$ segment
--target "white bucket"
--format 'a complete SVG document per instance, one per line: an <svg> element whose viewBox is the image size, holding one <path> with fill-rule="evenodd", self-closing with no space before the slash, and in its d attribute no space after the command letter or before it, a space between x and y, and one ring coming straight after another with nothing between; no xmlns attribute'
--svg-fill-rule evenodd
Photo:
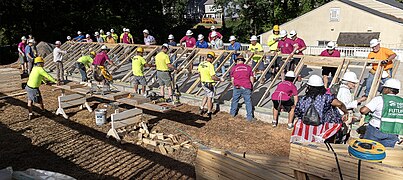
<svg viewBox="0 0 403 180"><path fill-rule="evenodd" d="M100 126L106 123L106 116L107 110L105 109L96 109L95 111L95 115L96 125Z"/></svg>

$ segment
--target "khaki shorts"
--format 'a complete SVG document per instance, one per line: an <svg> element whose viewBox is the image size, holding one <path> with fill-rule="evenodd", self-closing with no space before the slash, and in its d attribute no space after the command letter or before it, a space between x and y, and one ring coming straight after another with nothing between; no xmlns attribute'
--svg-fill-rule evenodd
<svg viewBox="0 0 403 180"><path fill-rule="evenodd" d="M146 84L146 80L144 76L134 76L133 84L138 85L139 84L143 86L147 85Z"/></svg>
<svg viewBox="0 0 403 180"><path fill-rule="evenodd" d="M160 86L171 86L172 78L171 80L170 72L166 71L157 71L157 75L158 83Z"/></svg>
<svg viewBox="0 0 403 180"><path fill-rule="evenodd" d="M210 97L210 98L214 97L215 93L215 87L212 83L210 86L212 87L207 87L209 86L208 83L202 83L202 89L204 90L204 94L206 97Z"/></svg>

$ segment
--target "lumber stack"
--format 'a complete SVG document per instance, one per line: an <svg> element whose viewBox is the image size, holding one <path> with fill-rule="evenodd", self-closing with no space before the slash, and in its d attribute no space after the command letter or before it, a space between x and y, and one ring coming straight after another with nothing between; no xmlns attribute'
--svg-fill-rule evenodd
<svg viewBox="0 0 403 180"><path fill-rule="evenodd" d="M23 90L22 88L22 84L27 82L27 78L22 76L17 68L3 68L1 69L0 70L0 93L7 95L14 94L21 90Z"/></svg>
<svg viewBox="0 0 403 180"><path fill-rule="evenodd" d="M339 179L339 173L334 155L332 151L327 149L324 144L310 143L293 143L291 146L289 160L290 158L290 167L296 171L296 175L302 173L308 175L313 175L325 179ZM361 174L360 172L361 179L382 179L395 180L402 179L403 175L403 150L400 148L390 149L385 150L387 158L381 163L367 162L362 161L361 166ZM346 179L357 179L358 175L358 159L355 158L349 155L347 149L348 145L334 144L332 146L337 154L338 159L343 178ZM297 176L296 179L305 179L306 176Z"/></svg>
<svg viewBox="0 0 403 180"><path fill-rule="evenodd" d="M244 158L233 153L219 151L218 153L207 149L199 148L197 153L196 164L196 178L199 179L276 179L274 180L283 179L293 179L293 177L271 168L276 166L264 165L261 164L246 158Z"/></svg>
<svg viewBox="0 0 403 180"><path fill-rule="evenodd" d="M133 143L139 145L146 146L149 148L153 148L153 149L158 151L162 154L167 155L167 154L171 154L175 151L179 150L181 148L191 149L195 149L194 147L189 140L184 140L186 139L181 138L180 139L178 135L169 134L165 134L156 130L151 130L148 126L146 122L142 121L136 126L134 126L134 131L132 131L128 134L135 134L137 135L134 141L132 139L124 137L123 136L123 141ZM125 133L121 132L119 133L123 134Z"/></svg>

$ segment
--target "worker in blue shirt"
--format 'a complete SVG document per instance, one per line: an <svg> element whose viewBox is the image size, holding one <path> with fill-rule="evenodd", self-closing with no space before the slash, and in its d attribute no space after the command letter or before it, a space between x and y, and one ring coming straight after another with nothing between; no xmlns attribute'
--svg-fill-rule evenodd
<svg viewBox="0 0 403 180"><path fill-rule="evenodd" d="M85 36L80 32L82 31L79 31L77 32L78 36L74 38L73 37L73 41L82 42L85 38Z"/></svg>
<svg viewBox="0 0 403 180"><path fill-rule="evenodd" d="M238 51L240 51L241 45L238 41L237 43L236 40L235 36L230 36L229 42L230 40L230 45L228 46L228 50L233 50L235 51L230 60L230 65L232 65L234 60L236 59L239 54Z"/></svg>
<svg viewBox="0 0 403 180"><path fill-rule="evenodd" d="M198 41L196 43L196 47L199 48L208 48L208 43L204 40L204 36L201 34L199 34L198 37Z"/></svg>

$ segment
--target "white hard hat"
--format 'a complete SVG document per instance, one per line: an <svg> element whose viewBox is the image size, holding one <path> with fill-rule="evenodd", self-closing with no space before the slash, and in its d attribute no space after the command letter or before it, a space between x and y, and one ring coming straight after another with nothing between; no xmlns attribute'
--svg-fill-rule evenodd
<svg viewBox="0 0 403 180"><path fill-rule="evenodd" d="M384 87L386 87L395 89L400 90L401 88L401 82L397 79L392 78L387 80L386 81L383 86Z"/></svg>
<svg viewBox="0 0 403 180"><path fill-rule="evenodd" d="M285 30L281 30L279 36L280 34L281 39L282 38L287 36L287 31Z"/></svg>
<svg viewBox="0 0 403 180"><path fill-rule="evenodd" d="M211 26L211 28L209 29L214 30L217 28L214 26L215 25Z"/></svg>
<svg viewBox="0 0 403 180"><path fill-rule="evenodd" d="M108 50L108 47L105 45L104 44L101 48L101 50Z"/></svg>
<svg viewBox="0 0 403 180"><path fill-rule="evenodd" d="M193 35L193 32L191 30L187 30L186 35L188 36Z"/></svg>
<svg viewBox="0 0 403 180"><path fill-rule="evenodd" d="M89 38L91 36L88 34L86 34L86 38Z"/></svg>
<svg viewBox="0 0 403 180"><path fill-rule="evenodd" d="M67 36L67 40L71 40L71 37L69 36Z"/></svg>
<svg viewBox="0 0 403 180"><path fill-rule="evenodd" d="M169 48L169 45L166 43L165 43L161 46L164 47Z"/></svg>
<svg viewBox="0 0 403 180"><path fill-rule="evenodd" d="M34 43L35 42L34 39L31 39L27 42L30 43Z"/></svg>
<svg viewBox="0 0 403 180"><path fill-rule="evenodd" d="M56 41L55 44L57 45L61 45L61 41Z"/></svg>
<svg viewBox="0 0 403 180"><path fill-rule="evenodd" d="M174 37L171 33L168 37L168 40L174 39Z"/></svg>
<svg viewBox="0 0 403 180"><path fill-rule="evenodd" d="M230 36L229 41L235 41L236 39L236 37L234 36Z"/></svg>
<svg viewBox="0 0 403 180"><path fill-rule="evenodd" d="M256 35L252 35L254 36L251 36L250 41L257 41L258 40Z"/></svg>
<svg viewBox="0 0 403 180"><path fill-rule="evenodd" d="M381 42L377 39L372 39L370 42L370 46L371 48L376 46Z"/></svg>
<svg viewBox="0 0 403 180"><path fill-rule="evenodd" d="M214 30L211 34L211 37L213 37L217 36L217 34Z"/></svg>
<svg viewBox="0 0 403 180"><path fill-rule="evenodd" d="M201 34L198 35L198 40L200 40L204 39L204 36Z"/></svg>
<svg viewBox="0 0 403 180"><path fill-rule="evenodd" d="M294 78L295 76L295 75L294 71L288 71L285 75L285 77L290 77Z"/></svg>
<svg viewBox="0 0 403 180"><path fill-rule="evenodd" d="M26 37L24 36L22 36L21 40L26 40Z"/></svg>
<svg viewBox="0 0 403 180"><path fill-rule="evenodd" d="M127 31L126 30L126 28L123 28L123 32Z"/></svg>
<svg viewBox="0 0 403 180"><path fill-rule="evenodd" d="M329 41L331 42L328 42L326 48L327 50L331 50L335 48L335 43L333 41Z"/></svg>
<svg viewBox="0 0 403 180"><path fill-rule="evenodd" d="M356 83L360 82L359 81L356 74L353 72L350 71L346 72L343 76L342 80L351 82Z"/></svg>
<svg viewBox="0 0 403 180"><path fill-rule="evenodd" d="M80 35L81 33L81 31L78 31L77 34Z"/></svg>
<svg viewBox="0 0 403 180"><path fill-rule="evenodd" d="M149 32L146 28L144 31L143 29L143 33L149 34Z"/></svg>
<svg viewBox="0 0 403 180"><path fill-rule="evenodd" d="M126 28L125 30L126 32L130 32L130 29Z"/></svg>
<svg viewBox="0 0 403 180"><path fill-rule="evenodd" d="M293 30L289 33L292 38L294 36L297 35L297 32L294 30Z"/></svg>
<svg viewBox="0 0 403 180"><path fill-rule="evenodd" d="M100 33L104 33L104 32L101 28Z"/></svg>
<svg viewBox="0 0 403 180"><path fill-rule="evenodd" d="M112 34L109 32L107 32L106 35L109 36Z"/></svg>
<svg viewBox="0 0 403 180"><path fill-rule="evenodd" d="M99 34L99 32L95 32L95 36L98 36Z"/></svg>
<svg viewBox="0 0 403 180"><path fill-rule="evenodd" d="M114 29L111 29L110 32L114 32Z"/></svg>
<svg viewBox="0 0 403 180"><path fill-rule="evenodd" d="M323 80L320 76L316 75L312 75L308 80L308 83L306 83L310 86L318 87L323 86L324 86Z"/></svg>

